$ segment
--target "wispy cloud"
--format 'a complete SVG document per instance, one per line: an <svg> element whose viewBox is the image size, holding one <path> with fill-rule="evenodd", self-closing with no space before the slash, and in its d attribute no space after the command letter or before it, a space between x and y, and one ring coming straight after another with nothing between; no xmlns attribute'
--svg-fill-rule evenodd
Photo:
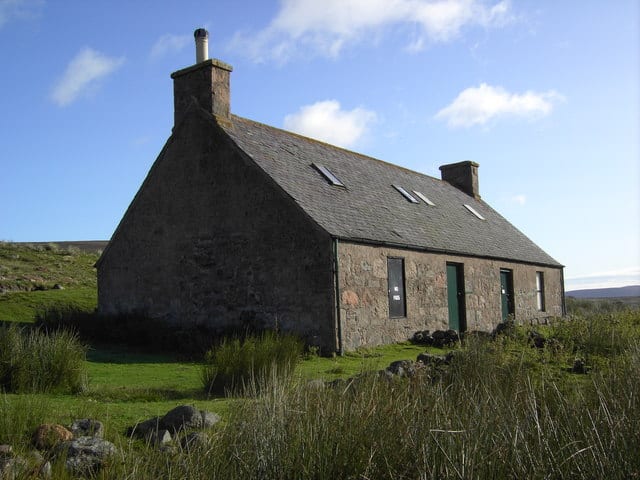
<svg viewBox="0 0 640 480"><path fill-rule="evenodd" d="M337 56L345 47L359 42L374 41L392 27L403 29L407 39L407 49L420 50L430 42L447 42L459 36L463 28L473 26L488 28L501 26L513 20L509 2L505 0L491 5L482 0L282 0L279 12L267 27L255 34L237 33L231 44L238 50L248 54L257 62L273 59L284 63L296 54L311 53L331 57Z"/></svg>
<svg viewBox="0 0 640 480"><path fill-rule="evenodd" d="M516 203L520 205L524 205L526 203L527 199L526 195L522 194L518 194L513 196L512 195L511 200L515 203Z"/></svg>
<svg viewBox="0 0 640 480"><path fill-rule="evenodd" d="M190 35L184 34L186 35L165 34L156 41L153 46L150 53L151 58L155 59L178 52L185 48L190 42L192 38Z"/></svg>
<svg viewBox="0 0 640 480"><path fill-rule="evenodd" d="M302 107L297 113L287 115L284 120L284 127L289 130L333 144L347 148L353 147L361 140L377 117L375 112L359 107L352 110L343 110L339 102L335 100L326 100Z"/></svg>
<svg viewBox="0 0 640 480"><path fill-rule="evenodd" d="M470 127L476 125L484 125L495 118L510 116L530 118L544 116L551 113L556 103L565 99L564 97L555 91L539 92L527 91L521 94L511 93L499 86L493 86L483 83L476 87L471 87L464 90L449 105L442 109L435 115L436 119L445 120L450 127Z"/></svg>
<svg viewBox="0 0 640 480"><path fill-rule="evenodd" d="M21 19L33 17L39 15L40 11L44 4L44 0L0 0L0 28L13 19Z"/></svg>
<svg viewBox="0 0 640 480"><path fill-rule="evenodd" d="M60 106L65 106L71 103L95 86L98 81L112 73L124 63L124 57L116 58L107 56L90 48L84 48L74 57L68 65L64 73L53 89L51 96L52 101Z"/></svg>

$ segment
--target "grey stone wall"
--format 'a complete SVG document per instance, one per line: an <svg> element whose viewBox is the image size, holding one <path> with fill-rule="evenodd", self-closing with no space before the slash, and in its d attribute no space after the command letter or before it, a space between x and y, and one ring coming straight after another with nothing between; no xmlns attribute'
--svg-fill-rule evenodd
<svg viewBox="0 0 640 480"><path fill-rule="evenodd" d="M492 330L501 320L500 268L511 269L513 273L516 321L523 323L540 320L547 317L562 315L562 274L560 269L483 259L421 252L340 242L339 249L340 310L344 347L347 351L364 345L375 345L407 340L418 330L448 329L448 311L446 263L453 262L464 265L467 330ZM387 260L389 256L405 258L406 318L389 318L387 284ZM537 311L536 286L536 271L544 272L546 310L542 312Z"/></svg>
<svg viewBox="0 0 640 480"><path fill-rule="evenodd" d="M335 351L334 296L332 265L332 243L330 237L316 226L270 178L238 149L220 129L211 115L194 110L176 129L155 163L116 231L98 266L99 311L105 313L139 312L175 323L195 323L221 328L251 326L274 327L302 334L311 343Z"/></svg>

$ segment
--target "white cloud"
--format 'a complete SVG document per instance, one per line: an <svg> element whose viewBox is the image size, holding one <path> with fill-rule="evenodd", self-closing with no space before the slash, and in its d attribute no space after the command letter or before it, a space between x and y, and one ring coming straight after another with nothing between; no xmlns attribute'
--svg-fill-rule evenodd
<svg viewBox="0 0 640 480"><path fill-rule="evenodd" d="M65 106L73 102L81 95L85 93L102 78L112 73L124 63L124 58L116 58L108 57L101 53L89 48L84 48L73 58L67 67L64 74L54 87L51 96L53 102L60 106Z"/></svg>
<svg viewBox="0 0 640 480"><path fill-rule="evenodd" d="M520 94L511 93L499 86L495 87L483 83L478 87L470 87L461 92L452 103L438 112L434 118L444 120L452 127L469 127L475 125L483 125L496 118L505 116L536 117L548 115L553 109L555 103L563 100L562 96L553 90L541 93L530 91Z"/></svg>
<svg viewBox="0 0 640 480"><path fill-rule="evenodd" d="M44 2L43 0L0 0L0 27L15 18L27 18L38 15L42 6L43 6Z"/></svg>
<svg viewBox="0 0 640 480"><path fill-rule="evenodd" d="M345 46L362 41L373 41L389 27L404 27L408 37L407 44L409 49L420 50L429 42L446 42L458 37L463 28L469 26L496 27L509 22L512 18L508 1L504 0L493 5L489 5L483 0L282 0L279 12L266 28L254 35L236 34L232 43L239 50L247 53L257 61L272 59L284 62L300 50L308 51L331 57L337 56Z"/></svg>
<svg viewBox="0 0 640 480"><path fill-rule="evenodd" d="M185 35L165 34L159 38L154 44L151 50L150 56L153 58L159 58L166 55L176 53L185 48L190 42L192 38L190 35Z"/></svg>
<svg viewBox="0 0 640 480"><path fill-rule="evenodd" d="M349 111L341 109L340 103L335 100L318 101L311 105L304 106L296 113L287 115L284 120L284 128L306 136L312 137L329 143L347 148L354 146L366 133L369 127L377 118L375 112L359 107Z"/></svg>
<svg viewBox="0 0 640 480"><path fill-rule="evenodd" d="M515 195L510 199L514 202L520 205L524 205L525 204L527 200L526 195L522 194L519 194Z"/></svg>

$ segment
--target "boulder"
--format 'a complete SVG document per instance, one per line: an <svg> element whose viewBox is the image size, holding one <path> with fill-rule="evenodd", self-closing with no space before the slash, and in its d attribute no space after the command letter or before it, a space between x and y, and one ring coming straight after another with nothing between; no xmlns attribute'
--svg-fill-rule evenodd
<svg viewBox="0 0 640 480"><path fill-rule="evenodd" d="M415 365L413 361L409 360L399 360L391 363L385 370L387 372L399 377L411 377L415 375L416 371Z"/></svg>
<svg viewBox="0 0 640 480"><path fill-rule="evenodd" d="M155 417L138 423L134 426L129 428L127 431L127 436L133 436L137 438L146 438L152 431L156 431L161 428L160 423L162 417Z"/></svg>
<svg viewBox="0 0 640 480"><path fill-rule="evenodd" d="M161 418L160 423L161 427L171 431L176 432L186 429L195 428L201 428L203 425L203 417L200 411L193 406L189 405L181 405L171 410Z"/></svg>
<svg viewBox="0 0 640 480"><path fill-rule="evenodd" d="M449 365L453 358L453 352L450 352L445 355L440 355L432 354L425 352L418 355L417 362L419 362L426 366L434 366Z"/></svg>
<svg viewBox="0 0 640 480"><path fill-rule="evenodd" d="M127 430L127 435L143 439L149 439L150 435L154 435L157 437L162 430L167 430L170 434L174 434L184 430L193 429L210 428L220 421L220 416L212 412L201 410L189 405L182 405L171 410L162 417L156 417L138 423Z"/></svg>
<svg viewBox="0 0 640 480"><path fill-rule="evenodd" d="M65 464L68 471L75 475L92 475L99 470L108 462L109 458L117 453L116 447L110 442L96 437L84 436L61 443L56 450L56 457L66 456Z"/></svg>
<svg viewBox="0 0 640 480"><path fill-rule="evenodd" d="M151 430L146 437L147 442L152 445L159 446L166 445L172 441L172 437L169 430L163 429L158 430Z"/></svg>
<svg viewBox="0 0 640 480"><path fill-rule="evenodd" d="M585 360L581 358L575 358L573 366L568 370L572 373L579 374L587 374L590 368L587 366Z"/></svg>
<svg viewBox="0 0 640 480"><path fill-rule="evenodd" d="M546 339L538 332L534 330L531 330L528 335L528 340L531 345L532 346L538 349L542 349L545 347L546 343Z"/></svg>
<svg viewBox="0 0 640 480"><path fill-rule="evenodd" d="M47 450L51 449L62 442L72 439L74 434L61 425L55 424L41 424L37 428L32 437L32 444L38 449L43 450Z"/></svg>
<svg viewBox="0 0 640 480"><path fill-rule="evenodd" d="M201 410L200 412L202 419L202 428L210 428L219 422L221 418L218 414L212 412Z"/></svg>
<svg viewBox="0 0 640 480"><path fill-rule="evenodd" d="M104 431L104 427L102 422L95 420L86 418L88 419L83 419L75 420L72 424L70 429L74 436L74 437L89 436L103 438Z"/></svg>

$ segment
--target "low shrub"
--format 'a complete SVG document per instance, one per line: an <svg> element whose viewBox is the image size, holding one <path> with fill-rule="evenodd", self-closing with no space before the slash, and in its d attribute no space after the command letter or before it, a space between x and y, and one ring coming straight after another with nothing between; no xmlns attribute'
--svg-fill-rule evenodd
<svg viewBox="0 0 640 480"><path fill-rule="evenodd" d="M248 388L259 390L269 380L273 378L281 380L289 378L292 374L298 361L303 353L303 344L301 340L291 335L280 335L271 331L266 331L261 334L247 336L243 339L237 337L225 339L219 345L206 353L202 373L202 381L205 391L212 393L237 392Z"/></svg>
<svg viewBox="0 0 640 480"><path fill-rule="evenodd" d="M14 324L0 327L0 388L8 392L26 393L67 392L80 392L86 385L86 347L81 344L76 334L65 330L48 333L41 329L19 327Z"/></svg>
<svg viewBox="0 0 640 480"><path fill-rule="evenodd" d="M119 344L124 345L148 352L168 352L175 353L190 359L201 358L217 337L217 332L203 325L194 324L180 325L170 325L161 320L151 318L141 313L135 313L115 315L101 315L97 313L71 308L59 308L55 307L40 311L36 316L35 325L44 328L49 331L70 330L76 331L81 339L92 344Z"/></svg>

